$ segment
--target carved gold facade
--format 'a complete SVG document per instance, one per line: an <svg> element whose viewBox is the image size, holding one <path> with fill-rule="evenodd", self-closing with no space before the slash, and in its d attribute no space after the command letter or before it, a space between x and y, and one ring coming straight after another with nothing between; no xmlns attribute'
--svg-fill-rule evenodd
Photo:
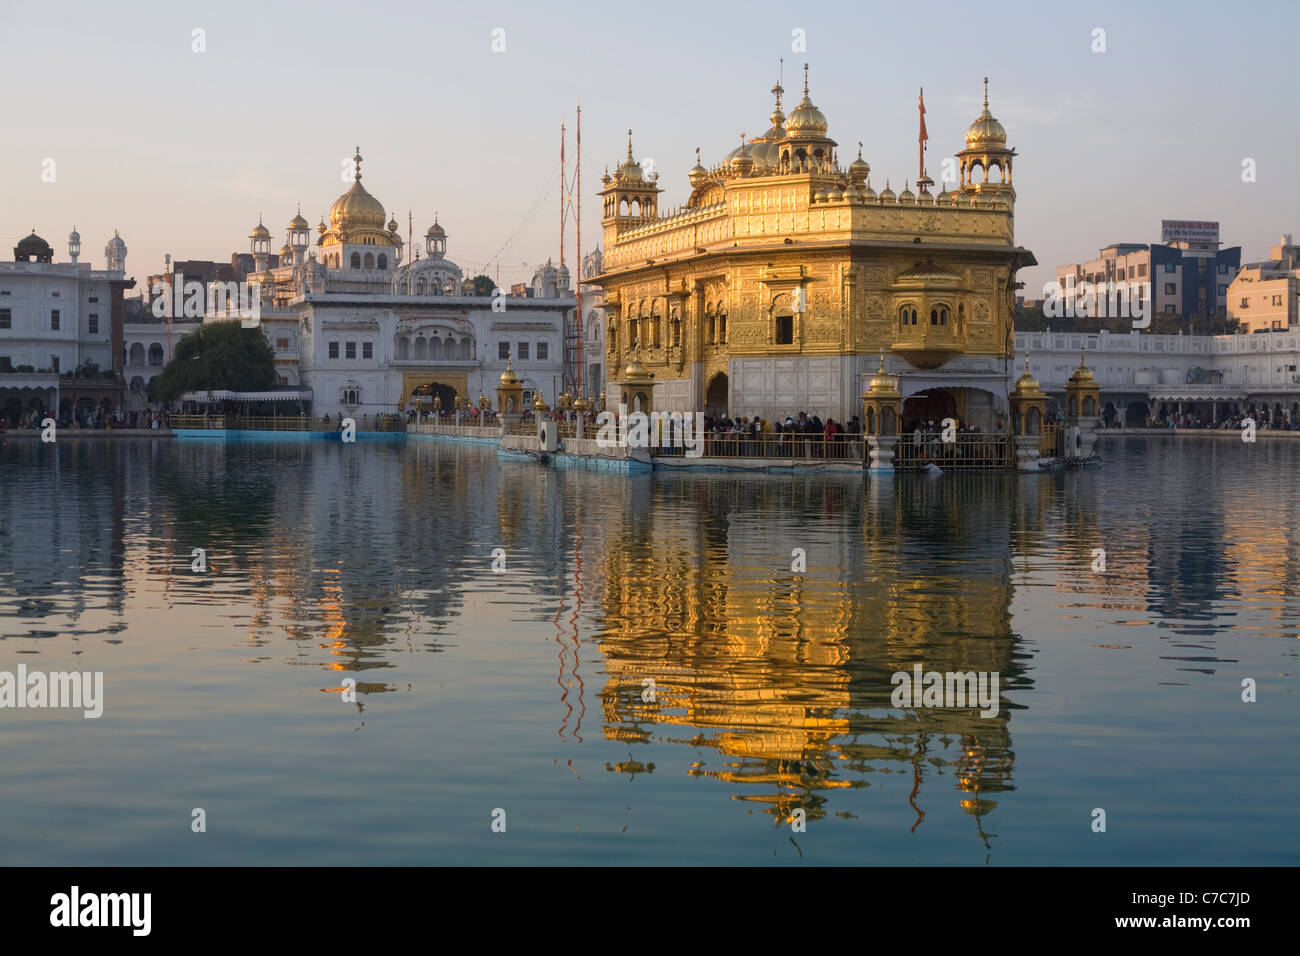
<svg viewBox="0 0 1300 956"><path fill-rule="evenodd" d="M745 141L711 170L697 162L689 174L691 194L684 207L660 213L657 175L646 176L633 154L630 131L625 162L602 178L603 274L591 280L607 292L606 366L612 377L635 358L655 377L655 407L687 410L725 405L730 414L786 414L779 401L806 402L808 411L842 418L862 412L856 402L880 352L890 354L890 371L903 374L903 395L941 386L989 391L988 409L1006 404L1016 270L1036 263L1031 253L1015 245L1011 157L1001 125L986 108L967 133L955 190L932 194L923 175L917 189L874 191L862 153L844 169L824 117L809 98L805 66L804 98L787 119L782 110L779 84L767 134Z"/></svg>

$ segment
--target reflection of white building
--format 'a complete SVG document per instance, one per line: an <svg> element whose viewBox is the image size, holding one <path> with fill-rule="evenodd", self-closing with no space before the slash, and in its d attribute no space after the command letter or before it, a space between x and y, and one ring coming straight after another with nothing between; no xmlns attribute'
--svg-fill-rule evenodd
<svg viewBox="0 0 1300 956"><path fill-rule="evenodd" d="M274 352L281 385L311 388L314 414L364 416L399 411L417 401L440 397L444 408L463 398L477 404L480 393L490 398L509 357L530 398L537 391L552 405L561 387L563 322L573 309L573 296L554 285L539 297L464 295L461 267L446 258L447 232L436 222L426 231L424 252L405 262L397 223L361 184L361 156L357 151L353 186L335 201L316 229L318 236L310 253L310 226L300 214L290 221L277 268L271 268L271 232L260 222L250 235L255 270L248 278L260 287L261 325ZM229 317L210 312L205 321L218 321Z"/></svg>
<svg viewBox="0 0 1300 956"><path fill-rule="evenodd" d="M34 232L16 244L13 262L0 262L0 411L15 421L20 413L69 409L88 379L66 379L62 375L94 367L103 372L121 373L123 290L135 284L124 277L126 245L116 233L105 247L106 267L96 271L86 262L80 262L81 238L74 228L68 238L69 261L56 263L52 247ZM112 406L120 401L120 389L100 383L95 386L95 403L106 399Z"/></svg>

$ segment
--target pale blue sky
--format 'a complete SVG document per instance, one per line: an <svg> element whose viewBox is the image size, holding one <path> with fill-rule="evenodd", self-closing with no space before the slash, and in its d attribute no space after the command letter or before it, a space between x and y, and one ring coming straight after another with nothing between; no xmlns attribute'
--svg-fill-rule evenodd
<svg viewBox="0 0 1300 956"><path fill-rule="evenodd" d="M669 206L685 201L696 145L711 165L747 135L763 133L780 56L786 60L787 109L799 96L801 62L811 63L811 91L847 164L862 139L876 189L916 177L917 87L926 87L930 174L935 177L979 111L983 76L989 75L991 106L1018 151L1016 237L1044 266L1021 274L1034 292L1059 263L1087 258L1111 241L1158 241L1161 218L1221 220L1224 243L1242 245L1244 259L1262 258L1281 232L1299 232L1300 123L1295 118L1295 37L1300 34L1300 4L1279 0L1246 6L1203 2L1048 4L673 3L521 4L163 2L12 4L0 8L0 60L5 66L5 144L0 154L0 239L4 252L33 226L66 258L66 235L75 222L90 260L102 267L104 243L117 226L129 245L128 273L141 278L161 265L162 256L223 259L246 246L260 211L279 244L298 201L313 224L343 189L341 160L362 145L364 183L403 224L411 207L419 235L437 212L450 236L448 254L469 271L500 255L502 282L522 280L535 264L558 254L558 186L522 231L517 230L557 165L560 117L569 117L571 163L574 105L581 96L584 122L584 249L599 240L598 174L621 158L630 126L639 158L654 158ZM791 30L806 30L807 53L791 51ZM195 27L206 29L207 53L190 51ZM1242 183L1241 162L1256 159L1257 183ZM1106 28L1107 52L1093 54L1091 32ZM491 52L492 29L506 30L506 53ZM56 182L40 179L45 158L56 160Z"/></svg>

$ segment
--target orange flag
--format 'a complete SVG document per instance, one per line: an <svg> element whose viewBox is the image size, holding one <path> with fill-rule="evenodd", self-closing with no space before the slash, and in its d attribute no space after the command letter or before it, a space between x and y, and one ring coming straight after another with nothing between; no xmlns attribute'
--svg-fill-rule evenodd
<svg viewBox="0 0 1300 956"><path fill-rule="evenodd" d="M923 87L920 92L919 103L920 122L919 133L919 142L923 144L928 140L928 134L925 122L925 115L926 111L923 98Z"/></svg>

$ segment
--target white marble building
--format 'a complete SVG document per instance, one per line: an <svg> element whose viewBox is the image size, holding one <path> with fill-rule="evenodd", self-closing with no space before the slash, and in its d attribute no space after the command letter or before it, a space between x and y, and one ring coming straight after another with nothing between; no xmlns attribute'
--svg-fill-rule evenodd
<svg viewBox="0 0 1300 956"><path fill-rule="evenodd" d="M105 269L95 269L80 260L81 238L74 227L68 238L68 262L55 262L52 247L34 231L15 245L13 262L0 262L0 411L14 421L20 412L63 410L85 380L69 380L62 375L95 366L100 372L121 373L122 293L134 283L124 277L126 245L116 233L105 247ZM98 383L96 402L106 397L112 406L120 397Z"/></svg>
<svg viewBox="0 0 1300 956"><path fill-rule="evenodd" d="M261 304L260 322L275 355L280 385L311 390L312 414L361 418L404 410L440 396L444 409L460 398L477 405L480 394L495 401L495 388L509 358L524 384L526 401L539 392L549 405L563 389L563 333L576 305L572 292L554 286L530 297L464 295L466 279L458 265L446 258L448 232L435 221L424 234L424 247L406 262L397 222L361 184L361 155L357 151L353 186L333 203L310 252L310 227L300 213L290 221L278 268L270 269L271 235L261 221L249 236L256 267L249 280L256 283ZM230 316L211 311L204 321L220 321Z"/></svg>
<svg viewBox="0 0 1300 956"><path fill-rule="evenodd" d="M1023 366L1025 350L1029 351L1029 368L1047 394L1062 397L1066 380L1078 366L1081 350L1100 387L1103 417L1123 416L1127 425L1141 424L1149 411L1199 411L1220 419L1226 411L1268 407L1271 418L1300 415L1300 328L1273 332L1208 336L1160 335L1140 333L1016 332L1016 374Z"/></svg>

